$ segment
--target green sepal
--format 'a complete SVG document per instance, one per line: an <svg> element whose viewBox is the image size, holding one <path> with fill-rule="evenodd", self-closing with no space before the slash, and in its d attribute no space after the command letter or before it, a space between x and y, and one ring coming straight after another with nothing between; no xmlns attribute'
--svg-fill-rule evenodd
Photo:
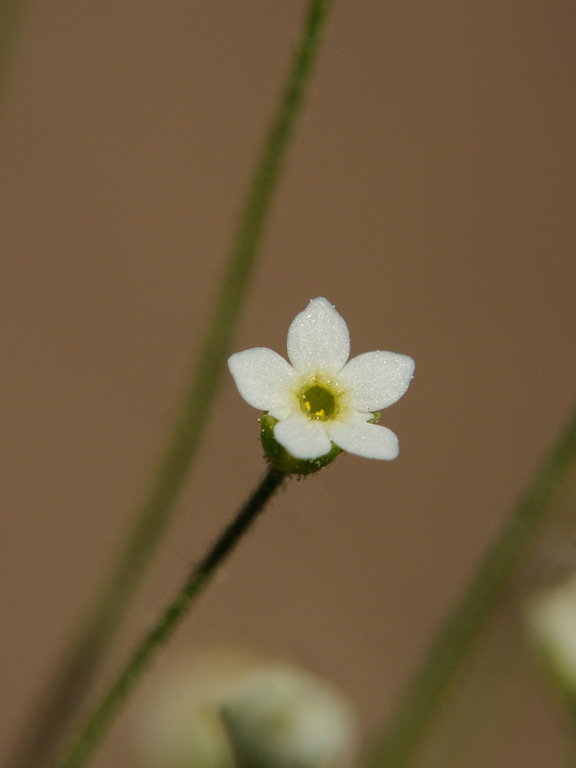
<svg viewBox="0 0 576 768"><path fill-rule="evenodd" d="M265 412L259 420L261 425L261 439L266 459L273 467L286 474L305 475L315 473L333 461L343 450L334 444L330 451L322 457L308 460L295 458L282 446L274 439L274 426L279 421Z"/></svg>

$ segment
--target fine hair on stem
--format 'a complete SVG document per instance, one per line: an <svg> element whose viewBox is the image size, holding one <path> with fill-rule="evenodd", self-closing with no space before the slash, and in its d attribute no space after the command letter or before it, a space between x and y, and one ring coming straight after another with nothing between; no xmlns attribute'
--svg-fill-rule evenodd
<svg viewBox="0 0 576 768"><path fill-rule="evenodd" d="M78 768L85 765L105 734L117 714L156 655L172 635L191 608L218 568L230 554L288 475L270 467L263 479L248 500L210 548L205 556L192 571L175 597L161 613L159 618L137 647L125 666L105 694L58 768Z"/></svg>

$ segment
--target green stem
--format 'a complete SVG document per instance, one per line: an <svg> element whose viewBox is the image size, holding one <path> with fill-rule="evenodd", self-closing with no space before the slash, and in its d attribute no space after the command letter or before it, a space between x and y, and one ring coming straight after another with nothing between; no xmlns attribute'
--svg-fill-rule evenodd
<svg viewBox="0 0 576 768"><path fill-rule="evenodd" d="M7 94L10 75L14 60L14 54L20 31L29 0L0 0L0 101L3 102Z"/></svg>
<svg viewBox="0 0 576 768"><path fill-rule="evenodd" d="M118 562L80 632L75 639L49 688L47 696L8 764L9 768L38 768L45 764L55 744L78 708L102 658L126 612L132 597L170 519L197 451L226 361L233 332L237 324L283 165L316 57L322 32L333 0L310 0L300 39L293 56L292 64L242 211L222 282L197 366L190 381L176 425L149 493L142 506Z"/></svg>
<svg viewBox="0 0 576 768"><path fill-rule="evenodd" d="M576 459L576 408L551 453L536 476L531 486L520 500L510 521L485 558L468 589L440 630L421 667L409 685L381 742L377 745L368 763L369 768L404 768L411 765L426 729L436 713L443 695L453 682L503 593L521 558L526 552L547 519L553 503L574 466Z"/></svg>
<svg viewBox="0 0 576 768"><path fill-rule="evenodd" d="M104 696L64 759L58 768L79 768L87 762L110 726L114 718L155 656L172 635L206 586L217 569L232 551L287 476L271 467L256 490L215 542L201 561L192 571L181 589L161 614L154 626L137 647L130 659Z"/></svg>

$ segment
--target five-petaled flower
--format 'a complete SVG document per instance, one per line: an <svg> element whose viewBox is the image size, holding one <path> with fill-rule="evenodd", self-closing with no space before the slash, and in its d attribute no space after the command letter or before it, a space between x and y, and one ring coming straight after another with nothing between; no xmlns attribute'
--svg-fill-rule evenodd
<svg viewBox="0 0 576 768"><path fill-rule="evenodd" d="M408 356L382 351L364 353L349 360L350 340L347 324L326 298L316 298L293 320L288 332L287 346L290 363L270 348L256 348L233 354L227 363L241 395L251 406L267 412L274 419L273 437L293 458L312 461L328 455L335 447L367 458L394 459L398 454L397 436L388 428L375 424L381 410L393 404L405 393L413 375L414 361Z"/></svg>

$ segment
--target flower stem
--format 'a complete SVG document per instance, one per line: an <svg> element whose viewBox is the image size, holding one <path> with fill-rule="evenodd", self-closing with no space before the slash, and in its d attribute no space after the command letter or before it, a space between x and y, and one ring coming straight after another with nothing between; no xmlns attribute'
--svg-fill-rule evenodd
<svg viewBox="0 0 576 768"><path fill-rule="evenodd" d="M170 519L199 446L227 357L232 336L238 321L284 162L311 75L321 37L333 0L310 0L299 42L294 53L291 67L240 216L227 264L197 365L190 381L177 422L147 497L137 511L136 519L116 565L68 650L48 689L46 697L8 764L6 768L40 768L47 763L54 746L77 710L100 662L127 610L136 589Z"/></svg>
<svg viewBox="0 0 576 768"><path fill-rule="evenodd" d="M198 565L194 568L174 599L168 604L151 630L139 644L127 663L102 699L63 761L59 764L59 768L79 768L87 762L122 706L153 659L177 628L218 568L232 551L287 476L274 468L270 468L264 478L237 515L224 530Z"/></svg>
<svg viewBox="0 0 576 768"><path fill-rule="evenodd" d="M576 408L547 459L518 504L508 524L489 551L467 590L441 628L422 665L408 687L381 742L377 744L367 764L371 768L405 768L412 765L426 729L435 715L442 700L468 656L519 563L548 517L554 502L576 464Z"/></svg>

